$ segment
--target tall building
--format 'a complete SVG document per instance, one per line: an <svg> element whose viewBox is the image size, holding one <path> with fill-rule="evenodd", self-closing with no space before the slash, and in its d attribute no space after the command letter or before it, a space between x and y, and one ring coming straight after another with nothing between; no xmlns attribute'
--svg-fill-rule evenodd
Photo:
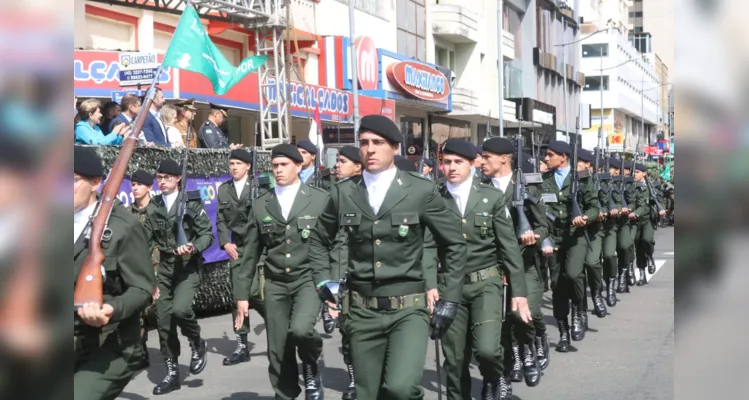
<svg viewBox="0 0 749 400"><path fill-rule="evenodd" d="M674 67L674 45L675 25L674 21L675 7L675 0L632 0L629 12L629 28L638 50L644 53L657 53L665 65L670 67Z"/></svg>

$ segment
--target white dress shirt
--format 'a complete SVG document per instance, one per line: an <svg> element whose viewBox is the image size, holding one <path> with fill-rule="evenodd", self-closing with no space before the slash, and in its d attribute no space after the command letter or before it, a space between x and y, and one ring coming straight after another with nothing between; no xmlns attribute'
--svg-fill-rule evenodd
<svg viewBox="0 0 749 400"><path fill-rule="evenodd" d="M369 203L376 215L379 211L379 209L383 202L387 192L390 186L394 180L397 172L397 168L391 168L378 173L369 173L367 170L363 171L363 177L367 190Z"/></svg>
<svg viewBox="0 0 749 400"><path fill-rule="evenodd" d="M274 186L274 191L278 199L282 212L284 219L288 219L289 214L296 196L299 190L301 183L300 181L295 182L297 183L291 185L285 186L278 185L278 184Z"/></svg>
<svg viewBox="0 0 749 400"><path fill-rule="evenodd" d="M235 189L237 197L238 198L240 198L242 194L244 188L248 177L246 175L243 179L237 180L233 180L233 185Z"/></svg>
<svg viewBox="0 0 749 400"><path fill-rule="evenodd" d="M512 177L512 173L508 175L503 177L498 177L500 178L493 177L491 178L492 182L495 187L500 189L504 193L506 193L510 182Z"/></svg>
<svg viewBox="0 0 749 400"><path fill-rule="evenodd" d="M74 244L83 232L89 220L89 218L93 213L95 209L96 201L89 206L78 212L74 214Z"/></svg>
<svg viewBox="0 0 749 400"><path fill-rule="evenodd" d="M162 197L167 209L167 212L170 212L179 195L179 191L177 190L171 194L166 194L162 193Z"/></svg>
<svg viewBox="0 0 749 400"><path fill-rule="evenodd" d="M464 182L456 184L450 182L446 182L446 186L448 190L455 200L459 208L461 216L464 216L468 198L470 193L473 182L472 176L469 176Z"/></svg>
<svg viewBox="0 0 749 400"><path fill-rule="evenodd" d="M182 133L174 126L168 126L165 131L166 135L171 147L175 148L180 147L185 147L183 141L182 137Z"/></svg>

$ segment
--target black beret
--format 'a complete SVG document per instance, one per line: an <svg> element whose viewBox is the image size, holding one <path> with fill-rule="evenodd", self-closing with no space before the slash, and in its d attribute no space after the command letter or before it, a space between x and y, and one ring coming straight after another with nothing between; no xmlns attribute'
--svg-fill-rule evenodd
<svg viewBox="0 0 749 400"><path fill-rule="evenodd" d="M636 163L635 169L641 172L647 172L647 169L645 165L643 164L638 163L637 165Z"/></svg>
<svg viewBox="0 0 749 400"><path fill-rule="evenodd" d="M351 161L355 163L362 164L362 162L359 149L353 146L345 146L339 149L339 154L343 156Z"/></svg>
<svg viewBox="0 0 749 400"><path fill-rule="evenodd" d="M104 177L104 171L100 157L96 153L93 148L76 146L74 148L74 173L87 177Z"/></svg>
<svg viewBox="0 0 749 400"><path fill-rule="evenodd" d="M483 149L482 145L476 145L475 148L476 148L476 152L478 155L482 155L483 153Z"/></svg>
<svg viewBox="0 0 749 400"><path fill-rule="evenodd" d="M250 153L245 150L241 149L235 149L231 151L229 159L234 159L245 162L246 163L251 163L252 161L252 157Z"/></svg>
<svg viewBox="0 0 749 400"><path fill-rule="evenodd" d="M362 118L360 122L359 133L370 131L382 137L392 143L402 143L403 139L403 136L395 123L390 119L381 115L367 115Z"/></svg>
<svg viewBox="0 0 749 400"><path fill-rule="evenodd" d="M475 145L465 140L461 139L449 139L444 143L443 152L445 154L452 154L472 160L476 159L476 155Z"/></svg>
<svg viewBox="0 0 749 400"><path fill-rule="evenodd" d="M434 160L430 159L424 159L423 161L426 166L427 164L430 168L434 168Z"/></svg>
<svg viewBox="0 0 749 400"><path fill-rule="evenodd" d="M578 159L579 161L588 162L593 162L594 158L594 157L593 153L588 150L584 149L578 149Z"/></svg>
<svg viewBox="0 0 749 400"><path fill-rule="evenodd" d="M613 159L613 158L609 160L609 168L613 168L620 169L622 164L622 161L618 159Z"/></svg>
<svg viewBox="0 0 749 400"><path fill-rule="evenodd" d="M503 138L499 137L495 137L485 141L482 145L484 151L499 155L508 154L512 154L514 150L513 144L510 140Z"/></svg>
<svg viewBox="0 0 749 400"><path fill-rule="evenodd" d="M629 161L624 160L623 163L623 168L626 169L632 169L633 163Z"/></svg>
<svg viewBox="0 0 749 400"><path fill-rule="evenodd" d="M408 159L405 157L399 155L395 157L394 163L397 169L408 172L416 172L420 173L414 161Z"/></svg>
<svg viewBox="0 0 749 400"><path fill-rule="evenodd" d="M297 143L297 148L305 149L308 153L313 154L317 154L318 150L316 146L310 141L305 139Z"/></svg>
<svg viewBox="0 0 749 400"><path fill-rule="evenodd" d="M163 173L175 176L182 176L182 168L180 164L173 160L169 158L162 160L157 170L157 172Z"/></svg>
<svg viewBox="0 0 749 400"><path fill-rule="evenodd" d="M293 161L297 163L303 163L303 158L301 154L296 147L290 144L282 143L272 148L271 154L271 158L282 157L287 157Z"/></svg>
<svg viewBox="0 0 749 400"><path fill-rule="evenodd" d="M152 186L154 182L154 177L148 172L144 170L140 169L131 175L130 180L131 182L135 182L150 186Z"/></svg>
<svg viewBox="0 0 749 400"><path fill-rule="evenodd" d="M557 154L562 154L567 155L569 156L572 152L571 146L566 142L562 141L555 141L551 143L550 143L548 147L548 150L550 150Z"/></svg>

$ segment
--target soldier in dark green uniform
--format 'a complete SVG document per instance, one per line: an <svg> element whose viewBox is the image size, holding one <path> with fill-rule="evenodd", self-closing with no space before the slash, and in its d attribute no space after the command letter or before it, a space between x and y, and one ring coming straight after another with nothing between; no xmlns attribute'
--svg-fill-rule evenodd
<svg viewBox="0 0 749 400"><path fill-rule="evenodd" d="M619 221L619 226L617 246L617 250L619 273L619 280L617 290L618 293L628 293L630 284L634 282L634 273L632 265L634 261L634 235L636 235L636 227L629 217L629 212L635 208L636 204L636 194L634 187L633 179L630 173L632 167L632 163L622 159L622 165L624 173L622 186L624 189L622 196L627 207L622 206Z"/></svg>
<svg viewBox="0 0 749 400"><path fill-rule="evenodd" d="M97 400L117 398L134 375L141 361L140 314L151 302L155 279L148 255L149 249L145 231L137 219L116 200L108 221L111 237L101 243L105 258L103 268L103 281L104 304L87 303L76 311L74 319L74 398ZM84 260L89 254L90 222L96 207L98 188L103 180L104 172L101 161L92 148L76 147L74 151L74 239L73 259L75 283Z"/></svg>
<svg viewBox="0 0 749 400"><path fill-rule="evenodd" d="M602 249L603 257L603 277L607 287L606 300L608 307L613 307L617 304L616 291L618 270L616 247L617 247L618 223L621 207L621 192L620 185L616 183L620 170L620 160L610 159L609 165L601 164L607 169L612 179L602 181L603 190L611 197L607 200L609 205L607 217L603 224L604 237Z"/></svg>
<svg viewBox="0 0 749 400"><path fill-rule="evenodd" d="M230 279L233 287L239 287L237 271L241 266L244 245L251 202L252 182L250 176L252 157L246 150L240 149L231 150L229 158L229 170L232 178L221 185L218 190L218 206L216 221L219 243L222 249L226 251L230 258ZM223 364L228 366L249 361L250 357L247 336L249 332L250 318L246 318L243 324L239 329L235 329L237 340L237 346L234 352L223 360ZM265 313L264 306L260 290L260 274L256 274L251 284L251 290L250 301L253 307L264 319ZM237 316L236 298L232 308L232 327Z"/></svg>
<svg viewBox="0 0 749 400"><path fill-rule="evenodd" d="M512 352L507 351L506 356L512 359L511 381L520 382L524 377L528 386L535 386L540 382L541 370L549 366L549 349L548 338L541 308L543 286L536 261L541 244L549 235L548 221L542 204L539 184L528 184L524 186L528 195L524 197L524 208L526 216L533 230L524 233L522 238L514 237L514 241L521 243L523 265L522 274L527 290L528 303L532 314L532 323L528 324L523 322L516 313L511 314L512 318L507 321L509 329L505 329L505 343L512 342ZM482 171L492 185L504 193L505 205L511 214L513 225L517 226L519 217L513 203L517 175L513 170L513 157L514 147L512 142L503 138L491 138L483 143L484 157ZM532 173L532 166L525 162L523 173ZM517 285L510 281L510 290L515 296Z"/></svg>
<svg viewBox="0 0 749 400"><path fill-rule="evenodd" d="M145 170L137 170L130 178L132 195L134 201L128 208L140 221L144 225L149 211L154 208L151 198L151 191L155 177ZM155 303L152 303L143 313L141 319L142 352L143 358L139 369L144 369L150 367L147 345L148 334L149 330L157 328ZM151 258L154 272L154 276L156 276L159 263L159 252L155 245L151 252ZM154 287L154 300L157 295L158 287Z"/></svg>
<svg viewBox="0 0 749 400"><path fill-rule="evenodd" d="M588 221L587 228L591 244L585 258L584 264L586 279L589 286L593 303L595 315L599 318L604 318L607 312L605 302L602 295L603 281L603 267L601 257L604 237L603 222L605 215L608 211L608 205L606 201L606 194L602 191L595 191L595 187L593 183L593 163L595 159L595 155L590 151L585 149L578 149L578 162L577 169L580 174L584 174L588 175L580 181L590 185L594 192L599 210L599 215L596 219ZM587 330L587 297L586 295L583 310L583 324Z"/></svg>
<svg viewBox="0 0 749 400"><path fill-rule="evenodd" d="M350 309L344 326L350 336L351 354L356 374L356 391L359 399L422 399L424 395L420 384L425 361L430 324L429 309L440 297L436 288L427 291L422 261L424 229L429 228L444 255L445 292L435 308L431 337L441 337L450 324L462 299L462 288L465 275L466 243L460 231L460 219L447 208L434 183L416 173L401 172L394 167L394 159L403 137L393 121L379 114L362 117L360 128L360 152L365 169L362 175L345 180L332 187L329 201L320 217L317 230L313 232L310 253L314 265L325 265L322 271L329 272L329 255L339 228L345 229L349 246L348 285ZM323 286L329 277L317 283Z"/></svg>
<svg viewBox="0 0 749 400"><path fill-rule="evenodd" d="M267 309L271 312L266 319L270 379L277 399L290 400L300 395L295 348L303 364L303 374L306 398L310 400L323 399L323 391L319 375L318 360L322 352L322 339L315 329L316 318L320 311L321 302L314 284L329 276L329 263L317 264L310 262L309 251L309 236L316 228L317 219L326 203L328 196L326 192L303 183L298 179L303 159L297 148L289 144L279 144L272 149L272 168L276 184L273 191L269 191L256 199L250 212L243 258L238 273L239 287L235 287L235 296L238 300L238 313L234 328L240 328L248 314L250 285L256 274L256 267L261 253L266 249L264 299Z"/></svg>
<svg viewBox="0 0 749 400"><path fill-rule="evenodd" d="M655 271L655 266L653 258L654 247L655 243L654 239L655 221L661 216L665 215L665 209L658 212L652 202L650 189L647 185L646 180L647 169L645 165L636 163L635 168L636 208L630 214L638 226L637 235L634 239L635 241L637 260L636 260L639 273L639 278L637 282L637 286L641 286L647 284L646 271L647 267L652 275ZM656 198L660 196L656 193L652 193Z"/></svg>
<svg viewBox="0 0 749 400"><path fill-rule="evenodd" d="M547 211L547 216L551 222L551 233L556 249L551 260L553 314L557 322L560 333L560 338L555 349L560 352L568 352L570 347L570 326L568 318L570 311L570 301L572 305L572 340L583 340L585 333L582 317L585 292L584 281L584 263L588 248L585 237L586 225L599 217L597 199L591 184L579 183L578 202L583 215L572 219L572 206L571 191L572 185L569 158L572 151L570 145L562 141L555 141L548 145L545 159L550 171L543 174L542 195Z"/></svg>
<svg viewBox="0 0 749 400"><path fill-rule="evenodd" d="M318 149L310 140L303 140L295 145L304 159L300 173L300 182L313 186L318 185L315 181L316 158L320 156L318 153ZM320 178L319 188L328 191L331 186L330 181L331 175L329 170L325 169L325 170L318 171Z"/></svg>
<svg viewBox="0 0 749 400"><path fill-rule="evenodd" d="M158 246L160 253L160 263L158 273L159 300L156 300L161 353L165 360L167 373L163 380L153 389L153 394L159 395L180 389L180 384L177 360L180 354L180 345L177 333L177 326L189 340L192 351L190 370L191 374L199 374L206 366L206 343L200 336L201 331L192 308L195 292L199 284L199 271L202 266L202 254L212 243L213 239L210 219L205 211L198 191L187 192L187 203L183 224L188 244L176 247L177 211L182 194L179 189L182 171L181 166L173 160L165 159L161 163L155 175L162 195L152 199L155 207L149 214L145 225L150 241Z"/></svg>
<svg viewBox="0 0 749 400"><path fill-rule="evenodd" d="M454 321L443 337L442 343L447 379L447 398L457 400L471 397L469 364L472 350L476 357L483 379L482 398L509 398L509 384L505 379L501 338L502 320L503 276L509 278L513 308L522 324L527 325L533 318L528 307L525 271L518 240L513 229L512 219L506 204L506 198L500 190L490 185L482 184L471 175L471 168L476 157L475 145L461 139L450 139L445 142L443 152L443 171L446 175L446 182L440 185L440 193L448 206L462 222L460 226L467 243L467 256L462 299ZM438 273L437 280L441 294L446 293L444 275ZM441 265L445 265L444 253L438 247L437 252ZM535 365L535 353L528 352Z"/></svg>

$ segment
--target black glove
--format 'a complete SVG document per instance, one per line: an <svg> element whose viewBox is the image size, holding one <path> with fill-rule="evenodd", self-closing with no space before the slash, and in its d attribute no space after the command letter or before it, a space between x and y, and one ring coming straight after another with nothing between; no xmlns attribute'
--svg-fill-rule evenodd
<svg viewBox="0 0 749 400"><path fill-rule="evenodd" d="M446 332L453 321L456 315L458 307L458 303L439 300L435 306L435 310L430 321L431 331L430 337L434 340L441 339L445 332Z"/></svg>

